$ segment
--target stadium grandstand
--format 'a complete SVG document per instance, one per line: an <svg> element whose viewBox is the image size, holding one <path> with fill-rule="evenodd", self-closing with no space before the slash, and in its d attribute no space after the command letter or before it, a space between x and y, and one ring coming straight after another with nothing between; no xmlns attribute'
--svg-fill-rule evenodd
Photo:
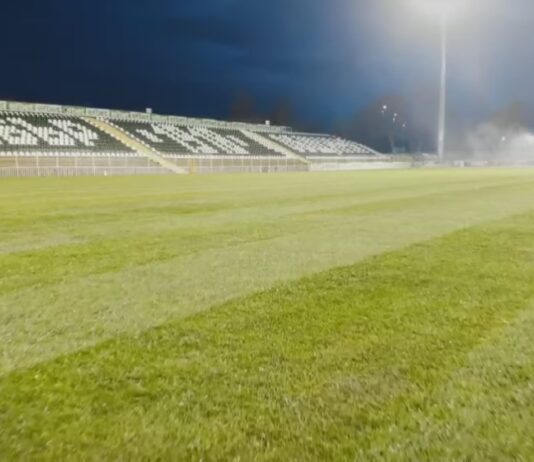
<svg viewBox="0 0 534 462"><path fill-rule="evenodd" d="M0 102L0 176L49 176L213 173L218 172L275 172L321 170L347 167L392 166L388 157L358 143L329 135L293 132L290 128L158 115L154 114L35 104Z"/></svg>

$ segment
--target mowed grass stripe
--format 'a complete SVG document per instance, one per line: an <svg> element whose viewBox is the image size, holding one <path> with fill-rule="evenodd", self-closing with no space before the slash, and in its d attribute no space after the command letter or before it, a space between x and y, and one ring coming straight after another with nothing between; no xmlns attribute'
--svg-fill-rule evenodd
<svg viewBox="0 0 534 462"><path fill-rule="evenodd" d="M123 336L102 345L0 378L0 453L7 458L137 459L206 460L240 458L244 460L352 460L356 458L427 459L497 459L501 456L532 459L532 445L520 439L534 423L530 380L534 359L512 343L514 336L525 346L534 333L531 320L534 298L534 213L455 233L454 234L374 258L353 266L337 269L238 300L137 336ZM487 434L489 405L497 403L499 414Z"/></svg>
<svg viewBox="0 0 534 462"><path fill-rule="evenodd" d="M245 222L215 226L183 226L183 211L175 207L167 211L171 217L176 216L173 228L168 230L159 228L142 233L138 231L133 235L122 235L118 232L96 237L85 243L61 244L39 249L11 253L3 256L0 262L0 272L3 276L0 282L0 296L11 291L36 285L40 287L62 281L67 277L75 278L118 271L122 269L166 260L199 252L203 250L231 246L299 233L322 232L330 225L328 217L332 215L341 215L352 221L356 217L362 217L370 213L374 215L424 207L432 208L461 199L470 200L474 198L473 189L477 196L484 196L486 200L494 195L503 201L505 195L518 193L522 194L530 188L534 194L534 181L474 186L453 192L427 192L423 195L402 198L372 199L362 202L360 197L352 197L358 204L334 203L323 204L318 197L314 206L305 210L293 209L282 215L253 217ZM82 227L85 223L76 215L76 225ZM135 223L136 213L129 217L130 223ZM166 213L157 208L149 213ZM203 213L210 214L206 208L201 208ZM126 217L133 212L124 210ZM117 216L117 212L105 216ZM142 248L143 252L131 251ZM157 216L151 216L156 223Z"/></svg>
<svg viewBox="0 0 534 462"><path fill-rule="evenodd" d="M252 175L181 178L119 178L105 179L99 178L21 179L16 182L5 180L0 185L2 227L0 231L3 239L31 231L44 233L51 227L80 223L86 233L97 232L96 226L116 225L126 220L117 211L136 218L137 226L153 219L179 215L187 222L188 215L194 214L196 221L203 214L223 221L246 218L247 213L260 209L265 216L296 212L309 207L316 210L318 203L328 207L344 202L348 205L372 201L426 196L433 193L460 192L495 186L510 186L533 180L533 172L517 170L441 171L424 171L324 173L310 175L294 174L278 176L258 176ZM130 228L124 226L121 231L127 232ZM244 212L241 216L236 210Z"/></svg>
<svg viewBox="0 0 534 462"><path fill-rule="evenodd" d="M147 189L136 198L137 184L133 179L85 179L79 183L68 181L34 182L51 194L50 204L40 204L41 213L63 216L65 220L38 232L44 247L0 256L0 269L0 375L89 346L123 333L138 333L151 327L207 309L217 304L333 267L351 264L369 257L448 233L455 230L533 209L534 173L530 171L483 171L412 172L353 172L338 176L330 174L224 178L215 177L180 180L140 179ZM79 209L74 215L64 212L64 208L76 208L76 200L66 199L56 202L51 184L65 192L70 186L79 196L82 188L93 198L92 207ZM207 213L176 214L184 194L200 190L203 184ZM129 206L119 206L102 221L96 211L114 202L114 194L127 187L132 196ZM24 232L14 232L20 245L36 243L32 228ZM30 218L35 212L31 204L19 205L19 213ZM233 204L232 209L213 210L213 204ZM160 197L166 197L158 208L152 201L159 190ZM142 213L129 213L135 201ZM15 204L6 201L0 208L14 208ZM290 205L276 205L285 196ZM259 204L255 209L249 205L256 198ZM69 238L81 243L68 245ZM171 200L178 197L174 208Z"/></svg>
<svg viewBox="0 0 534 462"><path fill-rule="evenodd" d="M406 459L418 459L423 453L426 459L457 460L532 460L534 455L534 438L532 434L534 420L534 344L532 340L534 332L534 299L521 314L507 326L498 330L469 354L465 366L461 367L426 399L424 408L414 414L410 414L409 422L403 431L390 438L391 446ZM380 428L373 438L382 438L385 428ZM409 431L413 437L407 437Z"/></svg>

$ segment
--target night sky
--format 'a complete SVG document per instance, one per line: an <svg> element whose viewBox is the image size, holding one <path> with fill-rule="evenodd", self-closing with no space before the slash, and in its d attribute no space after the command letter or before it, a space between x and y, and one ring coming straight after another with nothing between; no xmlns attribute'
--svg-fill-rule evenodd
<svg viewBox="0 0 534 462"><path fill-rule="evenodd" d="M1 28L2 71L0 75L0 98L16 100L142 110L148 106L160 113L225 118L229 116L232 104L240 93L250 94L265 111L281 99L290 100L298 119L316 121L326 127L351 116L384 95L400 95L416 105L437 95L439 33L436 23L415 11L409 0L36 0L4 1ZM450 67L451 109L475 120L516 100L534 105L534 5L532 0L473 0L476 4L451 24Z"/></svg>

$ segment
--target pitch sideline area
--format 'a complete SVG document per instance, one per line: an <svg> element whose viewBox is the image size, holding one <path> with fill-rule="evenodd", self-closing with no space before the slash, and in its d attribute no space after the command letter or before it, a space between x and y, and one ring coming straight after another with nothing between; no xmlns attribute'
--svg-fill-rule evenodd
<svg viewBox="0 0 534 462"><path fill-rule="evenodd" d="M517 170L414 171L238 177L31 179L0 182L2 202L0 309L1 364L0 369L0 454L10 459L26 457L135 458L271 459L438 458L530 458L534 450L529 434L534 420L531 378L534 373L532 346L534 287L533 241L534 227L534 172Z"/></svg>

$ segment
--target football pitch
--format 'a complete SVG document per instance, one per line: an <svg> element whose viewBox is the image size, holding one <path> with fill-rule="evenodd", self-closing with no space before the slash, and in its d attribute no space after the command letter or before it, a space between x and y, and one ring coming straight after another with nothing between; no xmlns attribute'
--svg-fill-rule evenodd
<svg viewBox="0 0 534 462"><path fill-rule="evenodd" d="M534 170L467 170L426 170L226 176L2 179L0 185L0 460L534 460Z"/></svg>

